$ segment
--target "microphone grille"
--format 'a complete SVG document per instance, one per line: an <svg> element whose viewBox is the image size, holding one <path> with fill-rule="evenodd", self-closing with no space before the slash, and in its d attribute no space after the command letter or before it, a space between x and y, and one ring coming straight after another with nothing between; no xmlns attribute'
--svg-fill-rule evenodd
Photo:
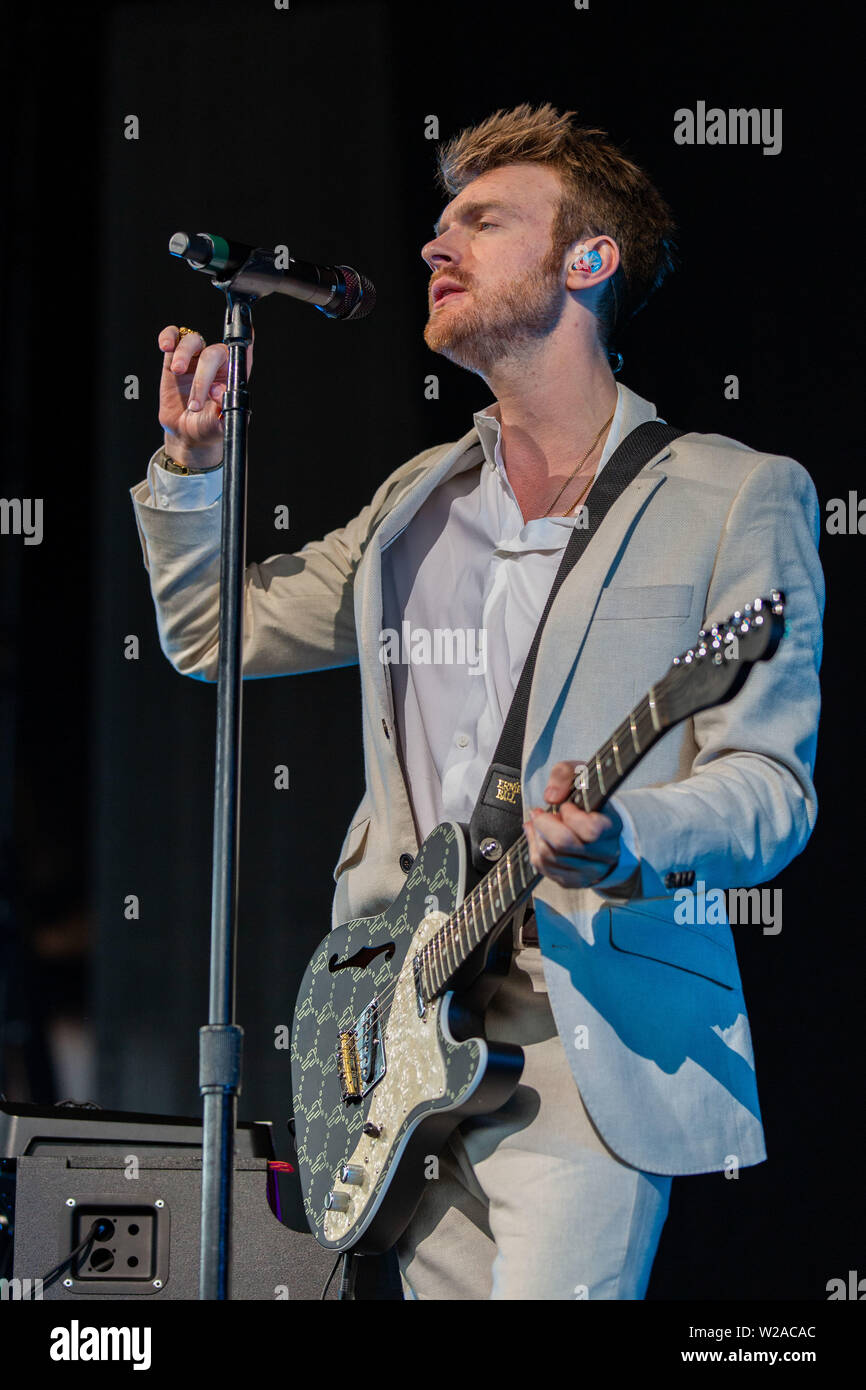
<svg viewBox="0 0 866 1390"><path fill-rule="evenodd" d="M346 284L346 291L342 311L337 315L341 320L362 319L371 313L376 303L376 291L374 285L367 277L348 266L341 265L337 267L343 276Z"/></svg>

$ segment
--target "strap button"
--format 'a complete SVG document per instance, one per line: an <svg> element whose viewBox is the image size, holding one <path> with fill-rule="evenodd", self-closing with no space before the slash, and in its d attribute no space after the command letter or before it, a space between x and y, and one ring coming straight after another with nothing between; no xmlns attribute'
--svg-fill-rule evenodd
<svg viewBox="0 0 866 1390"><path fill-rule="evenodd" d="M402 853L399 858L399 865L404 873L408 873L414 861L414 856L408 853Z"/></svg>

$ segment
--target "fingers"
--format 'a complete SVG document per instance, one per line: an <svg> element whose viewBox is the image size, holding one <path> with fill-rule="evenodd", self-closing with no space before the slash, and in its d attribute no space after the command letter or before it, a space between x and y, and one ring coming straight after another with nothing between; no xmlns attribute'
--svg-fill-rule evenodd
<svg viewBox="0 0 866 1390"><path fill-rule="evenodd" d="M205 346L203 336L198 332L192 332L181 336L178 326L170 325L162 330L159 336L159 345L165 354L164 365L176 375L183 375L189 370L193 357L200 353Z"/></svg>
<svg viewBox="0 0 866 1390"><path fill-rule="evenodd" d="M584 847L595 844L604 834L613 828L611 820L600 813L587 813L566 802L555 815L533 807L531 822L527 828L527 837L532 832L537 838L540 848L546 847L556 854L580 855Z"/></svg>
<svg viewBox="0 0 866 1390"><path fill-rule="evenodd" d="M186 408L193 413L202 410L210 399L219 404L225 392L229 350L222 341L206 346L200 332L191 332L181 336L177 326L169 325L160 332L158 342L164 356L163 369L177 379L194 373ZM251 372L253 349L251 344L247 351L247 373Z"/></svg>
<svg viewBox="0 0 866 1390"><path fill-rule="evenodd" d="M218 401L225 390L225 382L219 387L214 386L215 379L221 370L224 376L228 358L228 349L225 344L219 343L207 347L200 353L191 388L187 408L193 412L202 409L210 397Z"/></svg>
<svg viewBox="0 0 866 1390"><path fill-rule="evenodd" d="M573 791L577 770L586 768L586 764L580 761L561 761L554 765L550 771L548 784L544 791L545 799L550 802L557 803L563 800Z"/></svg>

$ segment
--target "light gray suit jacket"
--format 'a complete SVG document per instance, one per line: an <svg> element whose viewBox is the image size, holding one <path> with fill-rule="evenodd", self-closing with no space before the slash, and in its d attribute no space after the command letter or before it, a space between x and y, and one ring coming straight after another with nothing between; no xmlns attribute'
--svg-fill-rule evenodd
<svg viewBox="0 0 866 1390"><path fill-rule="evenodd" d="M680 925L671 873L689 871L710 890L752 886L774 877L804 848L817 817L813 772L818 718L823 580L817 552L819 505L809 474L791 459L760 453L724 436L691 433L658 452L612 506L593 541L558 593L542 635L529 705L522 768L524 810L542 804L549 768L560 759L588 758L708 620L719 620L775 587L787 592L788 632L772 661L757 665L734 701L700 714L667 734L616 793L636 826L640 871L627 890L566 890L544 876L533 896L553 1014L584 1103L603 1140L622 1160L643 1170L677 1175L754 1164L766 1157L748 1020L730 926ZM409 796L399 761L388 668L380 660L381 550L444 479L481 461L481 449L474 426L460 441L426 450L392 472L355 519L295 552L247 566L244 644L245 675L286 674L360 664L366 791L348 829L336 867L332 925L385 909L404 883L399 857L418 850ZM217 667L220 503L195 512L154 509L145 482L131 490L164 653L180 673L213 682ZM647 412L647 403L625 388L624 436Z"/></svg>

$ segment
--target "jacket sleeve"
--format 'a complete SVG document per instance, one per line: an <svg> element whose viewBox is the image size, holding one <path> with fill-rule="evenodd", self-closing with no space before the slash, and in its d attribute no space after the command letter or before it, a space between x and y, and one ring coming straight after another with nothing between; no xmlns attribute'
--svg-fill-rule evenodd
<svg viewBox="0 0 866 1390"><path fill-rule="evenodd" d="M402 484L409 487L439 446L412 457L386 478L369 502L351 521L291 554L279 554L246 566L244 586L244 617L243 676L285 675L358 664L353 589L355 572L374 528L391 507ZM131 489L137 527L155 608L160 646L176 671L210 683L217 680L221 514L221 498L209 506L194 510L160 509L151 505L149 484L145 480Z"/></svg>
<svg viewBox="0 0 866 1390"><path fill-rule="evenodd" d="M824 584L818 553L821 508L808 472L791 459L765 456L744 480L733 501L724 526L708 590L705 625L724 620L750 596L766 595L774 587L786 593L786 632L772 659L753 665L743 688L731 701L700 713L692 720L697 753L685 779L663 786L620 790L616 795L633 822L640 869L636 896L656 897L675 892L663 882L672 871L690 871L709 888L748 887L775 877L804 848L816 821L817 803L813 780L820 703L819 670L821 657Z"/></svg>

